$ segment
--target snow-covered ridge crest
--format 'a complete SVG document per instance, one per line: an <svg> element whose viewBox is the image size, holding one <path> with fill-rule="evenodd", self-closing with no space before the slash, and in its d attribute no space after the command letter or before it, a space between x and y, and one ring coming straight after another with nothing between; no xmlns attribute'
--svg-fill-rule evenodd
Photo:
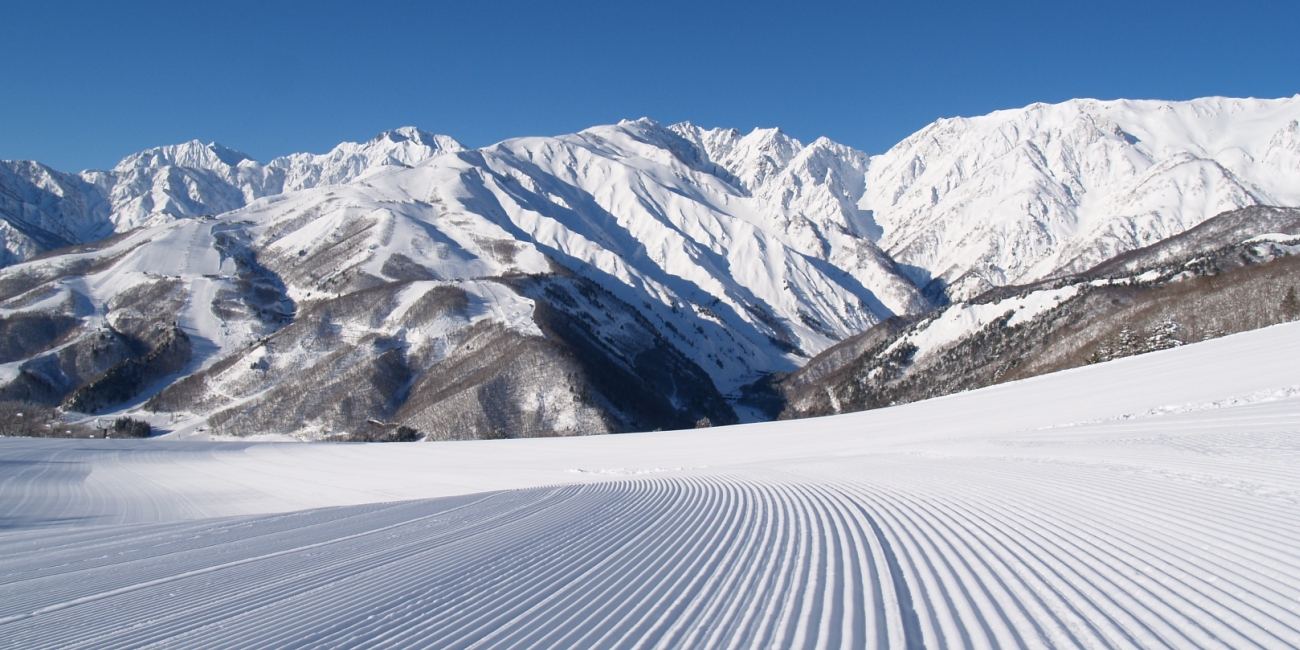
<svg viewBox="0 0 1300 650"><path fill-rule="evenodd" d="M411 166L445 153L461 151L466 148L451 137L422 131L414 127L404 127L384 132L364 143L343 142L325 155L298 153L274 159L266 167L271 170L283 170L283 179L279 188L280 192L305 189L322 185L347 183L369 170L387 166Z"/></svg>
<svg viewBox="0 0 1300 650"><path fill-rule="evenodd" d="M225 172L232 168L244 167L252 169L278 169L300 174L309 171L321 172L336 183L346 182L367 168L385 166L410 166L444 153L463 150L463 146L451 137L427 132L411 126L386 131L363 143L343 142L324 154L296 153L276 158L263 165L248 155L214 142L205 144L198 140L153 148L125 157L112 171L122 175L132 171L170 167L179 167ZM285 184L284 190L301 189L318 185L299 181Z"/></svg>
<svg viewBox="0 0 1300 650"><path fill-rule="evenodd" d="M1110 256L1176 234L1224 210L1257 204L1300 205L1300 97L1270 100L1211 97L1185 102L1082 99L995 112L982 117L941 119L875 158L824 139L806 145L777 129L707 129L685 122L667 128L645 118L554 139L602 150L602 132L620 128L631 148L604 151L630 162L642 155L659 164L671 156L690 169L723 182L761 205L759 223L802 253L840 260L880 257L906 270L912 280L957 299L990 287L1083 269ZM387 132L365 143L343 143L327 154L293 154L263 165L221 145L193 142L157 148L128 157L115 170L74 175L11 162L4 222L0 227L7 264L53 246L86 241L160 220L225 212L265 196L351 181L372 170L411 165L463 148L453 140L407 127ZM862 251L855 239L841 241L836 229L877 242L883 251Z"/></svg>
<svg viewBox="0 0 1300 650"><path fill-rule="evenodd" d="M366 143L342 143L326 154L291 154L262 164L243 153L218 144L196 141L153 148L128 156L109 171L89 170L76 174L60 172L30 161L1 161L0 187L5 191L0 208L0 265L7 265L52 248L94 241L110 234L170 220L231 211L261 197L328 184L346 183L374 169L390 166L408 166L464 147L450 137L406 127L382 133Z"/></svg>
<svg viewBox="0 0 1300 650"><path fill-rule="evenodd" d="M192 140L185 143L152 148L126 157L112 170L118 173L128 173L134 170L138 170L171 166L216 170L239 166L243 164L256 165L256 161L246 154L228 148L214 142L205 144L198 140Z"/></svg>
<svg viewBox="0 0 1300 650"><path fill-rule="evenodd" d="M17 265L75 312L88 303L38 277L96 276L88 286L108 287L110 276L168 293L178 316L145 333L174 348L181 328L205 363L244 355L238 378L268 389L279 380L262 375L292 366L290 346L277 348L265 365L248 343L271 336L308 340L320 325L341 347L321 342L322 355L347 352L388 369L374 399L431 370L450 341L468 360L504 347L474 337L501 337L551 363L548 378L516 382L521 391L568 373L566 364L610 358L641 378L645 358L669 359L674 379L657 385L707 387L710 400L740 399L748 385L774 371L794 371L819 352L894 315L917 316L936 305L917 285L958 292L1050 275L1183 231L1204 217L1239 205L1276 201L1296 190L1286 173L1300 126L1295 101L1224 100L1170 105L1082 100L937 123L875 159L822 137L808 145L776 129L706 129L687 123L668 126L644 118L553 137L518 138L468 151L449 139L406 127L320 155L300 154L261 164L219 145L194 142L143 152L113 171L68 176L33 163L6 163L4 181L17 187L12 233L33 240L28 252L140 225L138 249L119 261L106 248L93 265L64 256ZM446 299L473 314L455 336L442 336L425 357L406 357L415 338L400 327L378 330L366 320L385 309L399 283L437 283L477 296L465 283L497 282L519 299ZM98 314L137 318L134 303L106 293L81 294ZM44 299L23 280L14 284L13 305L24 310ZM689 389L659 396L682 418ZM1194 134L1231 127L1234 148ZM532 316L506 317L502 304L537 304ZM981 312L957 324L978 329L1003 312ZM592 383L573 382L563 403ZM393 403L379 417L399 417ZM190 408L174 393L173 408ZM478 309L497 314L480 322ZM420 403L427 415L442 407Z"/></svg>
<svg viewBox="0 0 1300 650"><path fill-rule="evenodd" d="M1082 270L1113 255L1177 234L1220 212L1250 205L1300 205L1300 122L1299 97L1270 100L1213 97L1181 102L1076 99L1056 105L1038 104L979 117L938 120L871 161L861 208L871 211L884 232L879 244L920 281L938 280L931 290L945 289L954 298L966 297L993 286L1031 281L1056 273Z"/></svg>
<svg viewBox="0 0 1300 650"><path fill-rule="evenodd" d="M205 145L197 141L147 150L124 159L114 170L117 176L111 192L117 231L167 218L217 214L238 208L258 198L325 185L346 183L374 169L391 166L409 166L448 152L463 150L463 146L450 137L421 131L413 127L404 127L382 133L365 143L343 142L326 154L297 153L277 158L264 165L244 154L214 143Z"/></svg>

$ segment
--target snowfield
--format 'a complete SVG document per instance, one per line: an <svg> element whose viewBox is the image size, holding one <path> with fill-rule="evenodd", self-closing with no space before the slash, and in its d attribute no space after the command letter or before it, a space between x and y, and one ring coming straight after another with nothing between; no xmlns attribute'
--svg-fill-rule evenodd
<svg viewBox="0 0 1300 650"><path fill-rule="evenodd" d="M894 408L826 418L687 431L572 438L405 444L300 444L233 442L0 439L0 646L18 648L231 647L1297 647L1300 637L1300 322Z"/></svg>

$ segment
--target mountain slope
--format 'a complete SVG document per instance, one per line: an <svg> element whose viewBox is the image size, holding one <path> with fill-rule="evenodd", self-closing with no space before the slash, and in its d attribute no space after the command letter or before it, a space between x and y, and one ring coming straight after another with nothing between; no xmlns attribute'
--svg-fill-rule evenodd
<svg viewBox="0 0 1300 650"><path fill-rule="evenodd" d="M1222 208L1300 201L1295 168L1300 158L1300 100L1207 99L1176 103L1081 100L936 123L875 158L823 138L806 145L773 128L749 132L635 120L555 137L518 138L471 151L444 137L404 128L321 155L295 154L262 165L231 149L194 142L140 152L109 171L67 175L30 163L4 163L5 235L18 262L0 271L0 326L19 333L0 362L0 395L99 413L148 406L172 418L209 418L219 432L248 434L258 421L275 422L274 432L317 438L419 425L431 438L617 431L764 418L774 381L846 339L790 381L811 381L907 330L948 322L929 312L937 305L982 293L953 325L957 338L1004 321L986 305L1011 295L987 291L1057 279L1036 309L1052 314L1075 273L1155 241L1198 249L1261 226L1195 228ZM430 321L407 318L406 307L450 290L466 305ZM914 361L898 346L873 370L888 383ZM940 392L977 380L968 377L927 387ZM493 415L494 394L512 406ZM1098 303L1096 317L1115 311Z"/></svg>
<svg viewBox="0 0 1300 650"><path fill-rule="evenodd" d="M781 134L756 133L764 141L793 151L752 187L677 131L642 119L555 138L529 138L433 157L411 167L387 165L345 183L275 194L215 217L167 220L120 237L116 244L24 262L6 269L8 312L74 319L81 325L57 340L42 341L8 363L0 394L95 412L140 404L157 411L206 417L216 433L247 434L259 430L317 438L389 425L413 426L432 438L593 433L732 422L737 417L721 397L773 371L793 371L809 355L886 317L929 309L914 285L867 238L856 235L852 205L860 193L864 155L848 166L837 161L852 151L822 140L807 147ZM139 319L149 335L121 331L115 296L132 291L151 294L165 285L176 303ZM430 320L409 315L408 306L447 291L462 293L464 306ZM740 173L768 155L758 147L724 159ZM216 153L180 148L156 152L167 160L186 161ZM121 337L117 355L78 352Z"/></svg>
<svg viewBox="0 0 1300 650"><path fill-rule="evenodd" d="M598 128L569 136L512 140L482 150L439 157L414 168L381 173L343 187L288 194L223 217L232 222L249 221L250 244L265 265L283 279L295 301L313 295L337 295L397 279L459 279L553 272L555 265L594 282L643 313L676 348L698 360L725 393L767 371L794 369L802 357L896 313L917 313L929 307L914 287L884 256L865 254L855 266L837 264L845 250L874 251L871 241L851 235L848 217L836 209L817 211L771 205L709 167L700 153L669 129L645 120ZM796 239L783 224L812 217L821 220L831 242ZM840 192L835 179L806 178L788 167L783 173L810 187L818 182Z"/></svg>
<svg viewBox="0 0 1300 650"><path fill-rule="evenodd" d="M93 242L106 236L172 219L223 213L243 206L254 199L293 190L347 182L375 168L410 165L464 147L450 138L407 127L383 133L365 144L343 143L325 155L292 154L263 165L244 154L214 143L206 144L196 141L150 149L124 158L112 171L85 171L78 175L60 172L30 161L0 161L0 268L62 246Z"/></svg>
<svg viewBox="0 0 1300 650"><path fill-rule="evenodd" d="M829 349L775 386L786 402L781 417L805 417L862 410L923 399L1199 341L1300 319L1300 209L1252 207L1221 214L1182 234L1114 258L1084 273L1025 286L997 288L969 301L957 302L918 319L888 321Z"/></svg>
<svg viewBox="0 0 1300 650"><path fill-rule="evenodd" d="M344 445L1 439L0 534L0 638L19 648L105 648L460 647L705 648L1179 647L1284 648L1300 646L1300 469L1295 429L1300 413L1300 324L1289 324L921 403L832 418L625 436L393 445Z"/></svg>
<svg viewBox="0 0 1300 650"><path fill-rule="evenodd" d="M0 268L35 256L40 253L74 244L94 241L113 234L112 209L102 188L82 177L57 171L33 161L0 161Z"/></svg>
<svg viewBox="0 0 1300 650"><path fill-rule="evenodd" d="M1074 100L1056 105L1037 104L1018 110L999 111L983 117L939 120L871 161L862 208L870 211L883 231L880 246L922 282L933 282L929 291L962 300L994 286L1028 283L1059 272L1078 272L1122 252L1177 234L1221 212L1251 205L1299 205L1300 98L1274 100L1207 98L1184 102Z"/></svg>

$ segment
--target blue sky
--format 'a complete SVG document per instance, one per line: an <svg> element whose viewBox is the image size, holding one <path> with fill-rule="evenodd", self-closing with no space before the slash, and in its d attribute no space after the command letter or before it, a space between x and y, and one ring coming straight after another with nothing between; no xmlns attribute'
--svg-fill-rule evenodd
<svg viewBox="0 0 1300 650"><path fill-rule="evenodd" d="M1300 94L1300 3L1294 2L950 2L507 2L494 0L449 2L0 2L5 25L0 48L0 159L35 159L65 170L111 167L121 157L144 148L194 139L214 140L263 160L294 151L324 152L342 140L366 140L382 130L410 124L452 136L473 147L512 137L566 133L621 119L642 117L743 129L776 126L807 142L821 135L876 154L935 119L1079 97L1187 99L1208 95L1275 97Z"/></svg>

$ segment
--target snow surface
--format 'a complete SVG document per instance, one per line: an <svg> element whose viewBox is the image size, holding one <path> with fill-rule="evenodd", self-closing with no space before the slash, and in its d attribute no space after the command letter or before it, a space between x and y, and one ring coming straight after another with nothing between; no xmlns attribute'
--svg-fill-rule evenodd
<svg viewBox="0 0 1300 650"><path fill-rule="evenodd" d="M1300 333L1300 322L893 408L826 418L700 430L576 438L370 445L0 439L0 644L9 647L540 647L1296 647L1300 639Z"/></svg>

